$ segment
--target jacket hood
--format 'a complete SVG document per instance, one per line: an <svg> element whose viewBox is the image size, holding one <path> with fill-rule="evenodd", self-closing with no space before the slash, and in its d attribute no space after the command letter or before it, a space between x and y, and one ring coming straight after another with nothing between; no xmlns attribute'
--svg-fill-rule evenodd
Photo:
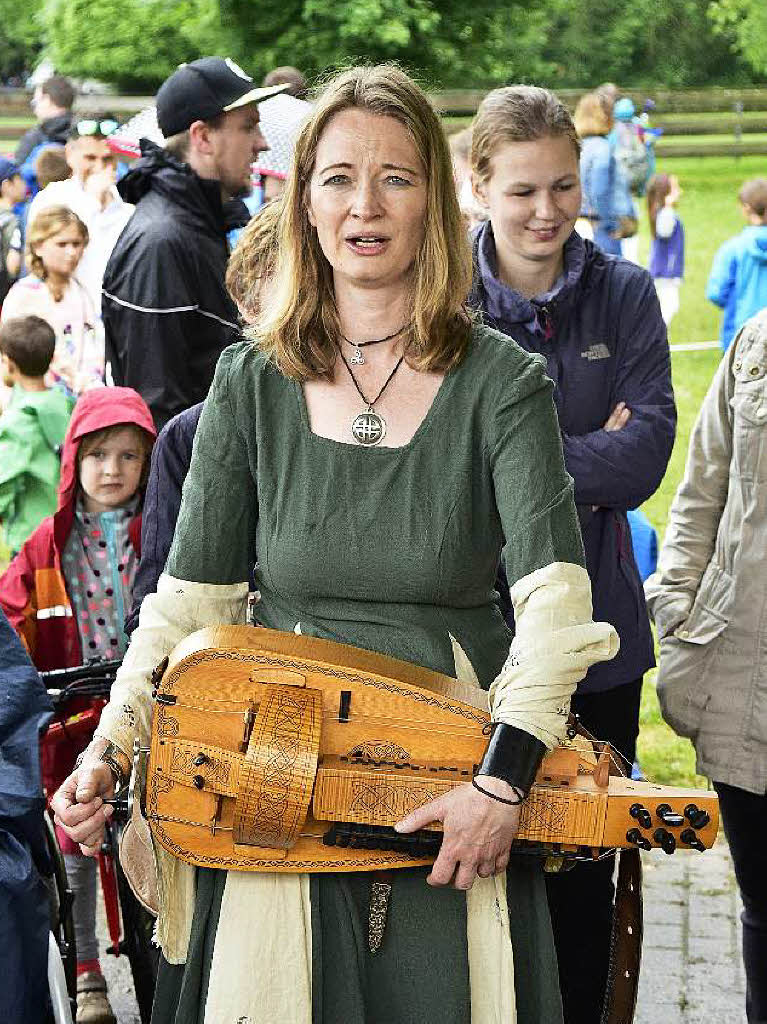
<svg viewBox="0 0 767 1024"><path fill-rule="evenodd" d="M51 388L43 392L23 392L18 386L14 389L13 408L35 418L48 446L54 451L58 450L70 416L70 399L58 388Z"/></svg>
<svg viewBox="0 0 767 1024"><path fill-rule="evenodd" d="M219 181L200 178L189 165L178 160L148 139L141 139L141 157L117 184L118 191L125 202L135 205L151 191L181 210L190 224L221 236L225 236L225 215Z"/></svg>
<svg viewBox="0 0 767 1024"><path fill-rule="evenodd" d="M747 239L747 243L746 248L749 255L755 260L763 264L767 264L767 226L753 226L746 229Z"/></svg>
<svg viewBox="0 0 767 1024"><path fill-rule="evenodd" d="M58 509L54 518L54 533L57 546L61 546L68 535L74 513L77 484L77 456L82 439L92 432L113 426L132 424L144 429L154 441L157 435L150 410L139 394L131 388L119 387L103 387L90 390L84 393L76 403L63 444L58 501Z"/></svg>
<svg viewBox="0 0 767 1024"><path fill-rule="evenodd" d="M525 298L517 291L501 282L498 276L495 242L491 223L487 221L477 229L473 239L474 282L470 304L475 308L482 307L491 319L508 323L534 324L536 329L544 331L540 322L542 310L555 307L558 311L576 301L581 290L586 286L587 272L599 254L592 244L573 231L565 243L563 252L564 272L550 292L537 296L534 300Z"/></svg>
<svg viewBox="0 0 767 1024"><path fill-rule="evenodd" d="M65 144L68 140L69 133L73 122L73 115L70 113L65 113L47 119L40 123L40 130L44 137L49 141L61 144Z"/></svg>

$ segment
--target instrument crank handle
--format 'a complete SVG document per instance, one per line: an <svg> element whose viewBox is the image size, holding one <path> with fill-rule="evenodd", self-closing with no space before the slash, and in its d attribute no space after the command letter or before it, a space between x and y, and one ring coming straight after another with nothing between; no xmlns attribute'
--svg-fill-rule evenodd
<svg viewBox="0 0 767 1024"><path fill-rule="evenodd" d="M129 816L129 793L127 785L111 798L103 798L102 803L113 807L113 820L124 819Z"/></svg>

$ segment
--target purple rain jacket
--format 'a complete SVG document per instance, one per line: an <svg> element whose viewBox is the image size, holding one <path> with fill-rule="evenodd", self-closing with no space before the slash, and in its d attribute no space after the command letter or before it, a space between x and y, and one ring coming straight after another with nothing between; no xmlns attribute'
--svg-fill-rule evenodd
<svg viewBox="0 0 767 1024"><path fill-rule="evenodd" d="M564 273L550 293L529 301L498 280L494 238L490 223L483 224L473 237L474 281L470 301L486 323L509 336L527 351L543 354L554 385L566 466L573 479L593 595L594 619L611 622L620 636L621 650L614 660L592 666L578 688L579 693L603 691L637 679L655 663L652 638L640 575L635 560L626 513L642 504L656 491L664 475L675 438L676 419L667 336L652 278L647 271L619 257L609 256L574 232L564 246ZM603 425L618 402L625 401L633 415L621 431L605 432ZM513 615L507 602L507 619L513 628Z"/></svg>

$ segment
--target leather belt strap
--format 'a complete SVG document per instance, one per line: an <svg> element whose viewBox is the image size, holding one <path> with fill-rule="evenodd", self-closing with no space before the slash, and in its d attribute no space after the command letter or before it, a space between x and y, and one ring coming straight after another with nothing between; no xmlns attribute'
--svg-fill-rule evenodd
<svg viewBox="0 0 767 1024"><path fill-rule="evenodd" d="M631 1024L634 1019L637 998L643 927L642 904L642 867L639 849L622 850L619 856L619 868L614 911L607 987L600 1024Z"/></svg>

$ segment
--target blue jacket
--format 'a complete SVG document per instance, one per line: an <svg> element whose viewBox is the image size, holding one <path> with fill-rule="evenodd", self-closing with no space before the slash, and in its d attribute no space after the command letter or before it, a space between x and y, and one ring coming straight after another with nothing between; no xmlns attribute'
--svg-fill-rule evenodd
<svg viewBox="0 0 767 1024"><path fill-rule="evenodd" d="M497 280L495 246L491 224L485 223L474 236L475 277L471 300L488 324L512 337L523 349L546 357L548 374L553 379L566 465L574 484L593 595L594 619L611 622L620 634L621 650L613 661L592 666L578 691L597 692L637 679L654 664L653 644L641 581L634 556L626 512L640 505L654 493L663 478L674 442L676 418L666 331L653 283L647 271L627 261L603 254L597 247L573 233L565 246L565 273L552 292L531 302ZM608 432L602 428L618 401L625 401L633 413L628 425L620 431Z"/></svg>
<svg viewBox="0 0 767 1024"><path fill-rule="evenodd" d="M724 243L716 253L707 285L706 294L709 300L724 310L720 332L721 345L725 351L745 322L767 305L767 226L748 226L738 235Z"/></svg>

